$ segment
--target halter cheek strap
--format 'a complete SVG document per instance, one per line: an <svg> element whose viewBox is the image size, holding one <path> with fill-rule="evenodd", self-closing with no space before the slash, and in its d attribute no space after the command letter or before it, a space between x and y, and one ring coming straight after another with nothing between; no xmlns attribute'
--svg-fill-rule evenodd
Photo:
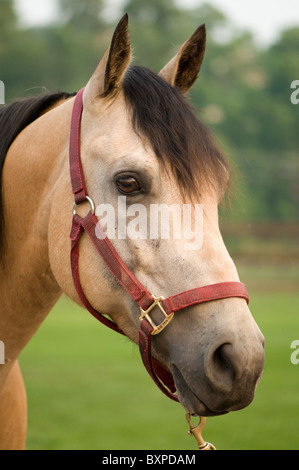
<svg viewBox="0 0 299 470"><path fill-rule="evenodd" d="M179 401L175 393L176 389L172 375L169 370L152 357L151 350L151 342L153 336L160 333L170 322L173 318L175 313L192 306L224 298L239 297L245 299L249 304L249 298L245 285L239 282L225 282L192 289L166 298L154 296L143 286L125 264L104 232L95 214L94 204L87 191L85 181L81 159L80 144L80 132L83 107L83 96L84 88L76 96L72 115L69 152L70 160L70 173L73 193L75 200L71 233L71 267L74 284L80 299L87 310L99 321L120 334L124 334L115 323L94 309L84 293L80 280L79 269L79 242L84 232L87 234L95 249L117 281L123 288L140 307L139 348L144 365L154 381L164 394L175 401ZM78 205L86 201L90 204L90 209L87 215L83 218L77 214ZM162 319L159 324L155 323L151 316L152 311L159 309Z"/></svg>

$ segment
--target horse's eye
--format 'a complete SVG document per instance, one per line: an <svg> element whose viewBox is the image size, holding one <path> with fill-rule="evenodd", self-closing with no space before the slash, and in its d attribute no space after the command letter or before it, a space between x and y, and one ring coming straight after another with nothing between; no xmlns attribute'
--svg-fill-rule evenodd
<svg viewBox="0 0 299 470"><path fill-rule="evenodd" d="M141 189L141 187L139 183L134 177L130 176L121 176L123 177L119 177L116 181L116 184L120 192L126 194L130 194L139 192Z"/></svg>

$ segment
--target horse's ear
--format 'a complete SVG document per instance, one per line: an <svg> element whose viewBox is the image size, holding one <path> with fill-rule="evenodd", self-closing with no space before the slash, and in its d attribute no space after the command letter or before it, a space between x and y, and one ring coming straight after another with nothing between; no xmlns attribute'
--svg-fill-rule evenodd
<svg viewBox="0 0 299 470"><path fill-rule="evenodd" d="M128 28L128 16L126 13L118 24L116 28L110 45L86 87L85 94L85 99L87 98L92 101L97 98L102 97L109 97L119 90L123 77L131 59L131 46Z"/></svg>
<svg viewBox="0 0 299 470"><path fill-rule="evenodd" d="M161 70L160 75L169 83L180 90L183 94L187 93L197 79L203 60L205 51L206 41L206 29L203 23L195 32L183 45L175 57Z"/></svg>

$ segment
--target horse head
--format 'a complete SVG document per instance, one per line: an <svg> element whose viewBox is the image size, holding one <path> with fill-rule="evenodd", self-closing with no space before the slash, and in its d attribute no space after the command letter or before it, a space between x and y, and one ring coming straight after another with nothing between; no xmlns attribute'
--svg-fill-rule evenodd
<svg viewBox="0 0 299 470"><path fill-rule="evenodd" d="M107 233L120 257L138 280L151 292L164 298L202 286L231 282L240 283L237 270L225 246L219 229L218 208L229 181L229 167L207 128L195 115L185 96L196 80L203 60L206 40L205 27L201 26L183 45L176 56L157 74L145 68L131 65L131 47L126 15L115 29L111 44L84 90L80 140L82 165L87 187L103 229ZM263 337L244 298L231 297L191 306L177 312L164 330L152 338L153 356L170 371L174 379L180 401L187 411L203 416L216 415L243 408L252 401L257 383L261 375L264 361ZM138 305L125 291L96 252L85 234L80 242L80 258L79 267L81 284L89 303L97 310L113 320L130 339L137 343L140 324L140 311ZM76 302L81 303L73 282L69 258L69 233L73 206L68 166L65 162L56 184L56 196L52 206L49 228L49 252L52 271L62 290ZM81 216L89 210L87 201L76 208ZM161 226L167 220L168 228L167 233L157 229L157 220ZM164 209L164 218L153 220ZM153 311L153 319L162 313Z"/></svg>

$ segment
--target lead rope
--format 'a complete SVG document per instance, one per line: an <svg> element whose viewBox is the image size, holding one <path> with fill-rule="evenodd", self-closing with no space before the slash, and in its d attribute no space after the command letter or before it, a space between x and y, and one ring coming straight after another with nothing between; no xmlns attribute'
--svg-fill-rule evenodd
<svg viewBox="0 0 299 470"><path fill-rule="evenodd" d="M216 450L216 447L212 444L205 441L202 436L202 432L205 426L206 422L206 417L200 417L200 421L198 425L194 426L191 420L192 413L187 413L186 415L186 419L190 427L188 433L190 436L194 436L197 442L198 446L198 450Z"/></svg>

